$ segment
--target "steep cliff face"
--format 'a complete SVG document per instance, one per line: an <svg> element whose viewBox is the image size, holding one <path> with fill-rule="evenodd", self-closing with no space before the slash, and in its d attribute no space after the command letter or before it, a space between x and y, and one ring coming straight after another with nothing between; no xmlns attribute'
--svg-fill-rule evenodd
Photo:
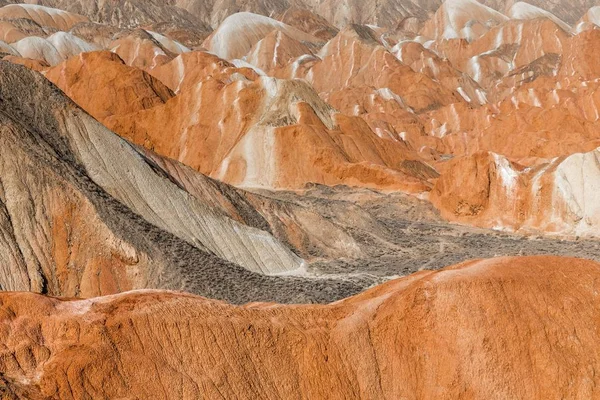
<svg viewBox="0 0 600 400"><path fill-rule="evenodd" d="M1 388L11 398L81 397L206 398L238 397L243 398L291 397L332 398L487 398L495 396L537 398L592 398L597 396L597 378L593 371L599 367L597 286L600 265L589 261L548 257L528 257L471 261L437 272L425 272L387 283L357 296L326 306L286 306L256 303L240 307L175 292L144 291L84 300L63 300L22 293L0 295L0 312L2 349Z"/></svg>

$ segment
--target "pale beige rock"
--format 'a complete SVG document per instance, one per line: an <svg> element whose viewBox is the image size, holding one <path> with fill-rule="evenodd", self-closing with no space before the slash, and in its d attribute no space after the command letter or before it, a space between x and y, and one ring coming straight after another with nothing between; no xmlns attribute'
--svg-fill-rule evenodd
<svg viewBox="0 0 600 400"><path fill-rule="evenodd" d="M208 37L204 43L204 47L218 56L227 60L239 59L246 55L256 43L273 31L279 31L298 41L314 44L315 45L321 42L319 39L281 22L264 16L245 12L241 12L230 16L220 24L218 28Z"/></svg>
<svg viewBox="0 0 600 400"><path fill-rule="evenodd" d="M508 20L506 16L482 4L475 0L445 0L431 19L426 22L421 32L422 35L433 39L456 39L463 38L471 41L476 39L485 33L492 27Z"/></svg>
<svg viewBox="0 0 600 400"><path fill-rule="evenodd" d="M58 9L35 4L16 4L14 5L8 5L0 8L0 18L5 19L15 19L19 18L30 19L40 25L49 27L64 31L68 30L78 23L89 21L84 16Z"/></svg>
<svg viewBox="0 0 600 400"><path fill-rule="evenodd" d="M528 233L541 232L566 236L600 236L600 226L598 204L594 199L600 187L600 149L587 153L579 153L559 158L527 168L510 162L505 158L493 153L484 153L456 161L441 176L431 194L431 200L442 212L447 219L489 228Z"/></svg>

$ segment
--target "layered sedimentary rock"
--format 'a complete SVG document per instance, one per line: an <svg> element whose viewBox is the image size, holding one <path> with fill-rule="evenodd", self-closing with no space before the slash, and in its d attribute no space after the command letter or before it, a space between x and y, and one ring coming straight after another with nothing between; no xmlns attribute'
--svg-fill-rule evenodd
<svg viewBox="0 0 600 400"><path fill-rule="evenodd" d="M525 3L544 10L551 13L561 20L569 24L574 25L587 10L596 5L595 0L576 0L567 2L561 1L549 2L541 0L529 0L526 2L520 2L497 0L484 0L483 3L494 8L503 13L509 13L510 8L516 3Z"/></svg>
<svg viewBox="0 0 600 400"><path fill-rule="evenodd" d="M274 30L252 46L245 57L246 61L266 74L273 75L277 74L277 70L286 67L298 57L309 56L313 54L312 50L304 43L293 38L282 31Z"/></svg>
<svg viewBox="0 0 600 400"><path fill-rule="evenodd" d="M231 3L227 12L219 4L187 2L160 5L131 2L114 3L106 16L131 5L149 18L140 20L145 29L128 30L80 21L67 34L39 26L37 16L6 20L5 36L21 39L2 46L9 60L46 72L47 66L60 64L45 74L80 105L112 130L153 152L179 161L206 175L245 188L300 189L311 183L358 186L381 190L428 194L441 173L443 182L452 170L456 176L469 175L472 161L489 152L527 169L578 153L590 152L600 145L598 132L597 68L593 58L600 41L593 7L584 15L579 27L554 6L543 9L536 3L512 2L503 6L466 0L450 0L440 4L422 4L412 15L422 22L406 20L391 28L349 24L374 18L370 4L348 6L346 15L314 11L327 9L329 3L275 6L264 2ZM222 57L192 49L160 33L158 18L175 5L187 10L187 19L205 13L215 30L203 43ZM571 234L580 230L575 222L553 227L523 221L523 216L498 225L518 229L525 227ZM399 15L413 6L389 2L378 6L376 14L390 6ZM126 65L107 53L76 55L94 48L105 48L117 54ZM474 224L490 227L496 226L491 215ZM52 5L76 12L78 7L57 3ZM434 200L446 216L445 206ZM55 16L61 13L40 8Z"/></svg>
<svg viewBox="0 0 600 400"><path fill-rule="evenodd" d="M37 5L26 5L25 7L45 10L44 6L68 11L72 13L83 15L96 22L117 26L121 28L130 29L140 27L141 25L170 20L182 27L192 29L200 25L196 19L182 8L172 6L171 1L167 2L152 0L148 1L130 0L123 0L104 2L93 0L33 0ZM10 0L3 3L10 3L17 2ZM209 29L205 25L203 29Z"/></svg>
<svg viewBox="0 0 600 400"><path fill-rule="evenodd" d="M312 84L319 93L332 94L336 92L348 91L354 88L361 90L376 89L388 89L404 101L406 108L416 111L421 111L464 100L459 94L445 88L424 74L415 72L401 62L383 47L378 41L373 31L367 27L354 26L343 30L317 53L318 59L299 59L289 67L292 77L303 78Z"/></svg>
<svg viewBox="0 0 600 400"><path fill-rule="evenodd" d="M4 222L2 289L27 290L66 296L90 296L148 287L177 288L238 302L254 298L253 289L233 289L239 285L259 288L263 281L264 297L286 301L295 298L331 299L330 295L322 296L317 288L331 283L295 278L267 278L257 274L288 272L302 268L304 262L266 231L235 221L225 214L211 209L210 204L190 194L156 164L105 128L72 103L41 76L25 68L1 62L3 165L2 179ZM25 88L35 88L35 99L44 98L47 105L43 110L36 107L37 102L24 99ZM351 293L353 284L336 282L332 292Z"/></svg>
<svg viewBox="0 0 600 400"><path fill-rule="evenodd" d="M427 271L385 284L357 296L326 306L285 306L257 303L239 307L174 292L144 291L85 300L63 300L22 293L0 295L2 359L0 366L2 390L10 396L34 399L51 397L234 398L300 397L323 398L487 398L497 396L515 398L596 398L598 378L593 372L600 364L597 296L600 265L589 261L548 257L530 257L471 261L437 272Z"/></svg>
<svg viewBox="0 0 600 400"><path fill-rule="evenodd" d="M166 63L170 61L178 54L183 51L188 50L183 47L178 47L174 42L166 41L162 43L149 32L141 29L138 29L132 32L123 32L116 37L115 40L110 43L109 47L110 51L119 55L128 65L142 69L149 70ZM169 50L169 46L174 51Z"/></svg>
<svg viewBox="0 0 600 400"><path fill-rule="evenodd" d="M337 34L338 30L333 24L323 17L300 7L290 7L275 18L286 24L294 27L317 38L324 40L324 41L332 39Z"/></svg>
<svg viewBox="0 0 600 400"><path fill-rule="evenodd" d="M0 8L0 19L30 19L41 26L54 28L58 30L66 31L70 29L75 25L79 23L88 21L87 17L74 13L68 12L55 8L47 7L35 4L17 4L15 5L10 5Z"/></svg>
<svg viewBox="0 0 600 400"><path fill-rule="evenodd" d="M58 25L47 16L63 14L43 7L5 7L7 37L21 38L16 42L2 46L9 60L43 71L74 54L104 46L124 59L126 65L107 53L92 53L74 57L45 74L88 112L119 134L163 156L174 158L202 173L244 187L300 189L311 182L360 186L387 191L428 192L442 172L442 181L464 161L447 162L450 158L477 160L489 152L530 169L556 158L593 151L600 143L597 133L597 69L593 57L600 42L597 29L570 28L573 19L531 3L516 2L503 6L464 0L450 0L437 7L417 33L402 30L419 24L401 23L399 31L373 26L345 26L330 16L323 18L299 6L279 10L260 2L232 5L231 10L268 12L273 18L244 12L230 16L218 11L221 23L204 43L227 59L189 48L151 29L119 32L83 21L72 26L72 33L48 31ZM220 8L216 4L177 3L192 15ZM11 20L9 10L43 10L43 18L36 13ZM596 9L592 8L580 19L582 24L594 25ZM578 232L572 223L561 232ZM97 97L89 85L105 94ZM465 161L464 173L468 175L470 162ZM160 15L173 5L165 5L156 16ZM310 85L289 80L301 78ZM518 228L522 223L504 224ZM215 102L221 111L213 112ZM304 151L292 153L298 146Z"/></svg>
<svg viewBox="0 0 600 400"><path fill-rule="evenodd" d="M387 143L374 134L363 121L339 114L319 97L306 83L257 76L251 69L237 68L225 61L205 53L187 53L151 72L180 93L176 97L156 79L138 69L126 66L117 56L109 53L88 53L74 58L46 72L46 76L60 87L82 107L121 135L165 156L179 160L201 172L240 186L299 188L309 182L342 183L385 189L400 187L409 191L424 191L428 184L402 167L404 160L416 157L410 150L398 143ZM215 110L214 101L220 98L223 104L239 104L233 108L224 106ZM89 87L96 87L105 95L98 97ZM314 170L297 167L306 164L316 165ZM298 157L298 163L290 163L291 157ZM294 152L301 145L305 151ZM273 140L267 147L261 143Z"/></svg>
<svg viewBox="0 0 600 400"><path fill-rule="evenodd" d="M0 397L5 398L426 398L598 398L598 286L600 265L590 260L550 257L497 258L465 262L436 272L430 271L470 259L507 255L552 254L600 259L600 210L596 200L600 188L600 66L600 12L586 0L548 3L459 0L439 1L221 0L31 0L31 4L0 7L0 251L0 290L21 292L0 294Z"/></svg>
<svg viewBox="0 0 600 400"><path fill-rule="evenodd" d="M546 18L552 21L558 25L567 32L571 30L571 27L566 23L550 12L525 2L517 2L511 6L507 13L507 16L512 19L518 19L522 20L542 18Z"/></svg>
<svg viewBox="0 0 600 400"><path fill-rule="evenodd" d="M278 1L260 0L245 1L237 0L226 1L204 0L171 0L164 2L153 0L122 0L107 2L101 2L97 0L31 0L35 3L85 15L95 21L130 28L164 21L170 19L182 29L194 30L199 28L205 31L216 28L229 15L240 12L250 12L266 16L278 16L292 8L304 9L322 17L334 25L340 27L355 23L362 24L374 24L394 29L404 20L413 18L424 22L443 4L443 0L386 0L377 2L350 0L345 2L342 8L337 1L329 0L324 1L308 0L293 1L285 0ZM569 24L575 24L587 10L596 5L595 0L584 0L547 2L540 0L528 0L528 4L546 10ZM483 0L480 3L507 15L515 1ZM16 0L4 0L4 3L16 3Z"/></svg>
<svg viewBox="0 0 600 400"><path fill-rule="evenodd" d="M244 67L238 68L232 63L222 59L215 55L207 52L199 51L193 51L195 52L183 53L168 63L153 69L150 73L174 92L178 93L186 90L201 82L210 78L218 79L224 81L228 80L237 73L244 76L249 79L255 79L259 76L252 68Z"/></svg>
<svg viewBox="0 0 600 400"><path fill-rule="evenodd" d="M53 66L58 64L73 56L86 52L97 50L97 46L66 32L57 32L45 38L34 36L26 36L10 44L2 44L2 53L39 62Z"/></svg>

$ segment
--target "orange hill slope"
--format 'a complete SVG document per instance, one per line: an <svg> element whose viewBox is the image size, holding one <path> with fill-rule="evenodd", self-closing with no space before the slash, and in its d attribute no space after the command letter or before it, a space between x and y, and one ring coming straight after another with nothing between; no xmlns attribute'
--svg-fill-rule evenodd
<svg viewBox="0 0 600 400"><path fill-rule="evenodd" d="M198 297L171 292L143 291L85 300L62 300L24 293L0 294L1 349L0 388L10 396L32 399L101 397L118 398L273 398L388 399L593 398L598 396L600 353L598 346L600 323L600 264L589 261L551 257L526 257L471 261L436 272L423 272L376 287L360 295L327 306L256 304L238 307Z"/></svg>

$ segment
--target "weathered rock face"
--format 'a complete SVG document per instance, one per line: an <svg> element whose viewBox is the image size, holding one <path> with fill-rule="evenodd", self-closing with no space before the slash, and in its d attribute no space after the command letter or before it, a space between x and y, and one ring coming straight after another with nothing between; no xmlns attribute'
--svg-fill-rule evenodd
<svg viewBox="0 0 600 400"><path fill-rule="evenodd" d="M252 68L244 67L238 68L233 64L214 55L203 51L193 51L195 52L184 53L174 59L170 62L155 68L150 73L160 81L176 93L184 91L191 88L200 83L211 78L217 79L225 82L231 80L233 76L241 75L251 80L255 80L259 76Z"/></svg>
<svg viewBox="0 0 600 400"><path fill-rule="evenodd" d="M308 182L321 182L327 184L349 183L353 185L389 189L401 187L409 191L425 190L425 186L417 179L390 168L401 161L408 152L400 145L392 142L386 149L378 137L372 133L362 121L336 114L330 106L322 101L308 85L299 81L281 80L263 77L252 82L242 77L228 84L212 79L198 84L162 106L145 111L138 115L114 119L110 128L127 138L159 153L178 160L205 174L240 186L257 187L301 188ZM238 106L232 108L221 106L215 109L215 98L228 105L231 101ZM188 133L177 140L173 140L184 130ZM312 164L312 170L297 167ZM302 148L303 152L295 152L295 148ZM179 115L176 121L169 116ZM165 127L165 121L173 121Z"/></svg>
<svg viewBox="0 0 600 400"><path fill-rule="evenodd" d="M254 289L234 289L236 285L256 287L267 298L282 301L291 293L290 300L320 296L323 285L340 285L338 295L351 293L355 284L295 278L265 277L261 274L299 270L304 262L268 232L236 221L210 207L210 203L188 193L163 169L98 123L68 100L41 76L24 68L4 62L0 64L2 110L3 169L1 175L4 212L2 254L5 271L0 284L3 289L35 291L64 296L90 296L120 292L124 290L149 287L178 288L236 302L255 299ZM38 101L30 101L15 93L26 93L24 87L35 88L35 99L43 98L48 106L42 110L37 108ZM267 284L261 290L256 281ZM328 294L319 301L332 298Z"/></svg>
<svg viewBox="0 0 600 400"><path fill-rule="evenodd" d="M490 8L483 5L475 0L446 0L442 4L433 17L425 24L421 33L426 37L444 39L466 39L470 41L476 39L492 27L508 20L506 16Z"/></svg>
<svg viewBox="0 0 600 400"><path fill-rule="evenodd" d="M286 24L294 27L319 39L326 41L332 39L337 34L338 30L335 26L326 19L319 15L302 8L296 7L290 7L283 12L282 14L277 16L277 19Z"/></svg>
<svg viewBox="0 0 600 400"><path fill-rule="evenodd" d="M523 398L596 398L598 378L593 371L600 366L597 295L600 265L589 261L548 257L524 258L503 258L468 262L437 272L424 272L386 284L349 299L326 306L282 306L262 303L237 307L189 295L156 291L137 292L86 300L63 300L22 293L0 295L0 312L2 349L1 384L8 396L28 398L66 397L215 398L253 397L368 398L488 398L496 396Z"/></svg>
<svg viewBox="0 0 600 400"><path fill-rule="evenodd" d="M440 0L387 0L376 2L348 0L341 7L338 2L330 0L323 1L309 0L291 1L253 0L249 1L233 0L226 1L206 0L170 0L166 1L146 0L122 0L107 2L95 0L32 0L31 2L84 15L95 21L115 25L126 28L133 28L170 19L182 29L193 30L195 25L206 31L216 28L228 15L240 12L249 12L266 16L281 15L291 8L304 9L322 17L334 26L341 27L351 24L372 24L395 29L402 20L414 18L424 21L434 14L444 2ZM594 0L554 1L531 0L525 3L549 12L572 26L591 8L597 5ZM495 0L482 0L481 3L507 16L515 3L522 4L526 2ZM4 0L3 3L16 3L16 0Z"/></svg>
<svg viewBox="0 0 600 400"><path fill-rule="evenodd" d="M550 20L560 26L563 30L567 32L571 30L571 28L567 23L563 21L553 14L541 8L537 7L525 2L517 2L511 6L507 13L507 16L512 19L525 20L532 19L545 18Z"/></svg>
<svg viewBox="0 0 600 400"><path fill-rule="evenodd" d="M108 2L93 0L80 0L76 1L66 0L35 0L31 2L41 5L67 11L89 17L90 20L101 23L117 26L121 28L130 29L140 27L141 25L170 20L178 24L183 27L190 25L198 25L198 21L191 16L188 12L178 7L174 7L171 0L166 2L154 0L147 1L131 0L121 0ZM26 7L44 9L39 6L28 6ZM5 1L5 3L11 3L14 1Z"/></svg>
<svg viewBox="0 0 600 400"><path fill-rule="evenodd" d="M540 0L529 0L526 2L517 2L521 4L525 3L542 9L553 14L553 15L569 24L573 25L591 8L598 4L592 0L576 0L568 2L558 1L549 2ZM483 3L498 10L499 12L509 13L510 9L516 2L513 0L509 1L497 0L484 0Z"/></svg>
<svg viewBox="0 0 600 400"><path fill-rule="evenodd" d="M294 78L304 78L310 82L319 93L326 93L330 94L354 88L369 89L387 89L398 97L405 103L405 107L418 112L454 102L459 102L463 100L458 93L454 93L439 84L423 74L415 72L397 59L378 42L374 32L370 28L357 26L343 30L317 53L319 58L303 69L294 64L290 68Z"/></svg>
<svg viewBox="0 0 600 400"><path fill-rule="evenodd" d="M126 32L119 34L109 46L111 51L117 54L124 60L127 65L149 71L172 60L176 56L187 49L182 46L180 47L176 44L163 37L162 44L159 36L155 37L152 33L141 29L138 29L132 32Z"/></svg>

